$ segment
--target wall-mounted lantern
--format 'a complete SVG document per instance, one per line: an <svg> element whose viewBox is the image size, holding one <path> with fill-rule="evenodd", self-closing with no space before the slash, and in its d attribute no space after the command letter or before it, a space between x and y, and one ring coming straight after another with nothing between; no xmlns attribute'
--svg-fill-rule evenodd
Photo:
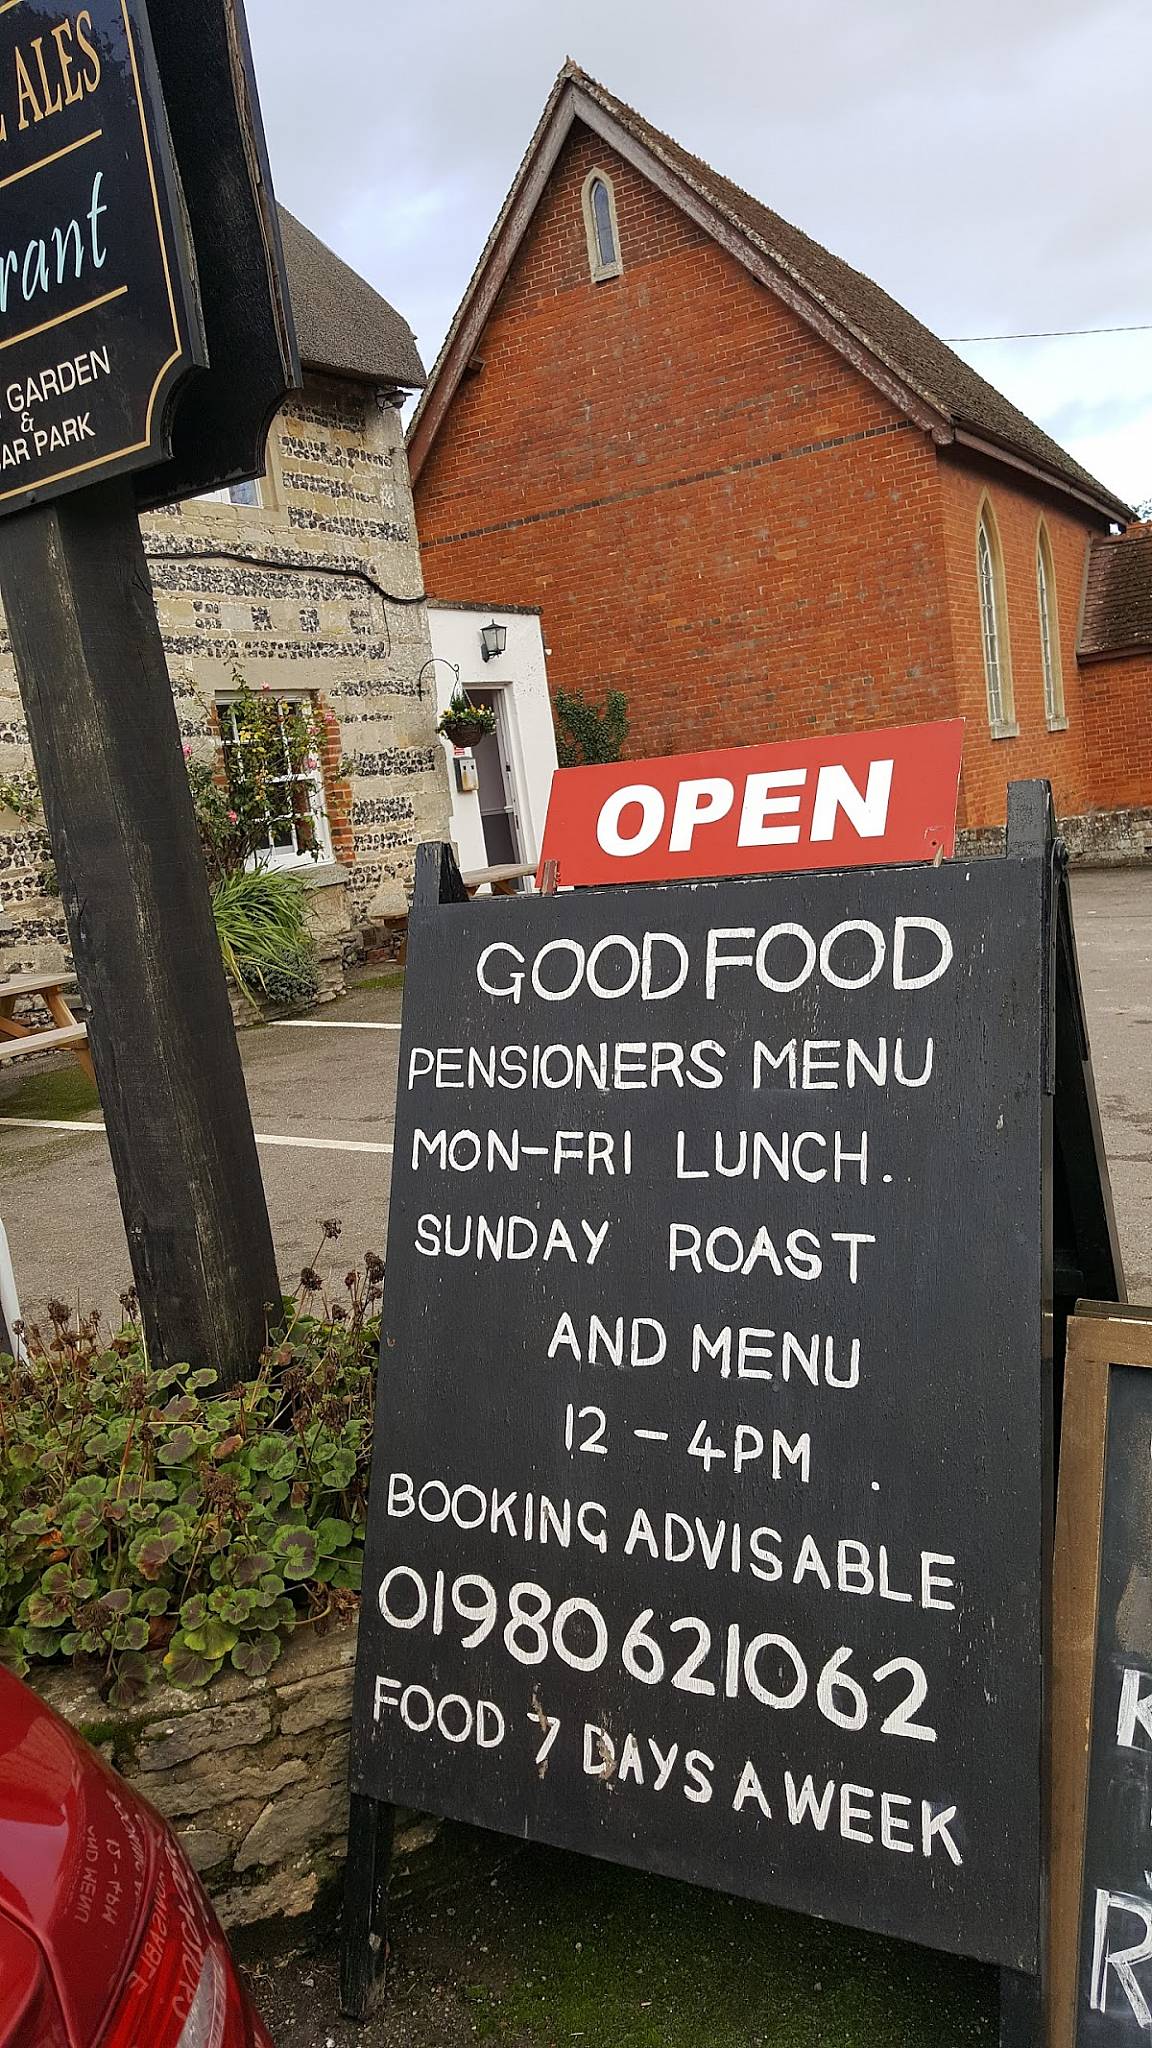
<svg viewBox="0 0 1152 2048"><path fill-rule="evenodd" d="M504 654L507 643L507 628L493 621L482 629L481 636L482 657L485 663Z"/></svg>

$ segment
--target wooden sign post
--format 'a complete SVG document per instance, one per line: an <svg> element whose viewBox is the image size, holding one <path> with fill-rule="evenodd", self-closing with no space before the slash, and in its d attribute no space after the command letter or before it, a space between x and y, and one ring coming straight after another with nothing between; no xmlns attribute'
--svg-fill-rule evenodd
<svg viewBox="0 0 1152 2048"><path fill-rule="evenodd" d="M1053 1990L1050 2048L1129 2048L1152 2036L1152 1310L1083 1301L1069 1327L1055 1577L1054 1829L1052 1934Z"/></svg>
<svg viewBox="0 0 1152 2048"><path fill-rule="evenodd" d="M1046 1967L1048 1582L1053 1512L1053 1342L1070 1305L1053 1276L1089 1263L1104 1291L1117 1286L1099 1159L1093 1161L1100 1254L1066 1216L1054 1136L1059 1011L1075 1002L1057 959L1068 904L1044 787L1014 790L1006 858L573 893L468 905L446 853L422 850L409 953L374 1466L354 1716L346 2004L362 2011L379 1942L389 1804L401 1803L991 1961L1005 1972L1004 2044L1038 2048ZM1064 1122L1091 1155L1090 1071Z"/></svg>
<svg viewBox="0 0 1152 2048"><path fill-rule="evenodd" d="M225 1381L256 1359L279 1294L271 1232L164 653L137 519L137 503L211 488L222 478L260 468L266 420L298 375L239 0L190 0L177 11L197 42L198 69L173 88L182 137L178 168L145 0L59 0L51 20L29 0L7 0L0 13L0 509L0 587L74 955L140 1302L153 1358L214 1366ZM195 275L226 230L230 280L253 329L249 350L207 276L207 336ZM197 122L187 110L212 77L215 108ZM175 432L187 405L200 431L192 444Z"/></svg>

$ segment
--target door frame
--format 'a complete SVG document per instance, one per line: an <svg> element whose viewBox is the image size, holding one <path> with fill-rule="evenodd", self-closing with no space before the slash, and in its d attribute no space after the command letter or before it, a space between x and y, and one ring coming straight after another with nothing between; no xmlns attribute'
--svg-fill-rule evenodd
<svg viewBox="0 0 1152 2048"><path fill-rule="evenodd" d="M474 700L491 697L496 719L496 742L500 752L500 761L517 859L521 865L539 858L539 849L528 845L528 819L531 813L527 804L521 740L514 696L515 680L486 680L470 687L469 694Z"/></svg>

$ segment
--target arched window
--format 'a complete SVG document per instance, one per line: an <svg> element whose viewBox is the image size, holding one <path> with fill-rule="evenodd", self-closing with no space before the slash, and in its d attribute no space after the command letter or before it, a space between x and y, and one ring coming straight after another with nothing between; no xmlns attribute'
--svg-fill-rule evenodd
<svg viewBox="0 0 1152 2048"><path fill-rule="evenodd" d="M1014 737L1017 732L1015 717L1004 595L1004 582L1001 549L990 502L985 501L980 514L977 538L977 563L982 639L990 730L993 738Z"/></svg>
<svg viewBox="0 0 1152 2048"><path fill-rule="evenodd" d="M1038 614L1046 722L1050 730L1063 730L1067 724L1065 708L1054 563L1046 525L1042 520L1038 529L1036 567Z"/></svg>
<svg viewBox="0 0 1152 2048"><path fill-rule="evenodd" d="M592 280L598 282L621 275L620 245L613 186L606 173L594 168L585 180L582 199Z"/></svg>

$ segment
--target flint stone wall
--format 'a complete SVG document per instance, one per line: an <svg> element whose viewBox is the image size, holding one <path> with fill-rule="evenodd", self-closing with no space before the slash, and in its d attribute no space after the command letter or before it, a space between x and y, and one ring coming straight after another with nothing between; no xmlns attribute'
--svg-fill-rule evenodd
<svg viewBox="0 0 1152 2048"><path fill-rule="evenodd" d="M197 760L215 760L219 744L217 702L232 690L237 669L253 687L310 697L325 726L323 766L333 859L318 870L305 863L297 871L312 887L311 910L319 957L322 1001L342 991L344 964L362 956L362 928L406 913L416 844L447 837L450 807L446 749L435 733L436 696L426 674L431 652L402 423L386 393L310 372L303 392L290 395L272 428L261 505L249 508L200 499L147 514L142 528L182 739ZM70 953L44 826L0 812L0 976L64 964ZM5 623L0 617L0 778L21 780L34 769Z"/></svg>
<svg viewBox="0 0 1152 2048"><path fill-rule="evenodd" d="M273 1671L261 1681L230 1673L200 1692L181 1691L157 1682L133 1709L111 1710L88 1681L69 1672L51 1672L33 1679L37 1692L118 1768L129 1784L167 1818L209 1891L225 1927L235 1928L308 1914L339 1871L345 1854L348 1803L347 1778L356 1628L347 1624L322 1635L307 1627L298 1631ZM404 1814L398 1820L396 1852L398 1881L436 1837L437 1822Z"/></svg>
<svg viewBox="0 0 1152 2048"><path fill-rule="evenodd" d="M1152 808L1135 808L1060 817L1057 828L1066 845L1071 863L1074 867L1099 868L1141 865L1152 859ZM961 830L957 833L957 856L964 859L998 856L1004 852L1005 835L1003 826Z"/></svg>

